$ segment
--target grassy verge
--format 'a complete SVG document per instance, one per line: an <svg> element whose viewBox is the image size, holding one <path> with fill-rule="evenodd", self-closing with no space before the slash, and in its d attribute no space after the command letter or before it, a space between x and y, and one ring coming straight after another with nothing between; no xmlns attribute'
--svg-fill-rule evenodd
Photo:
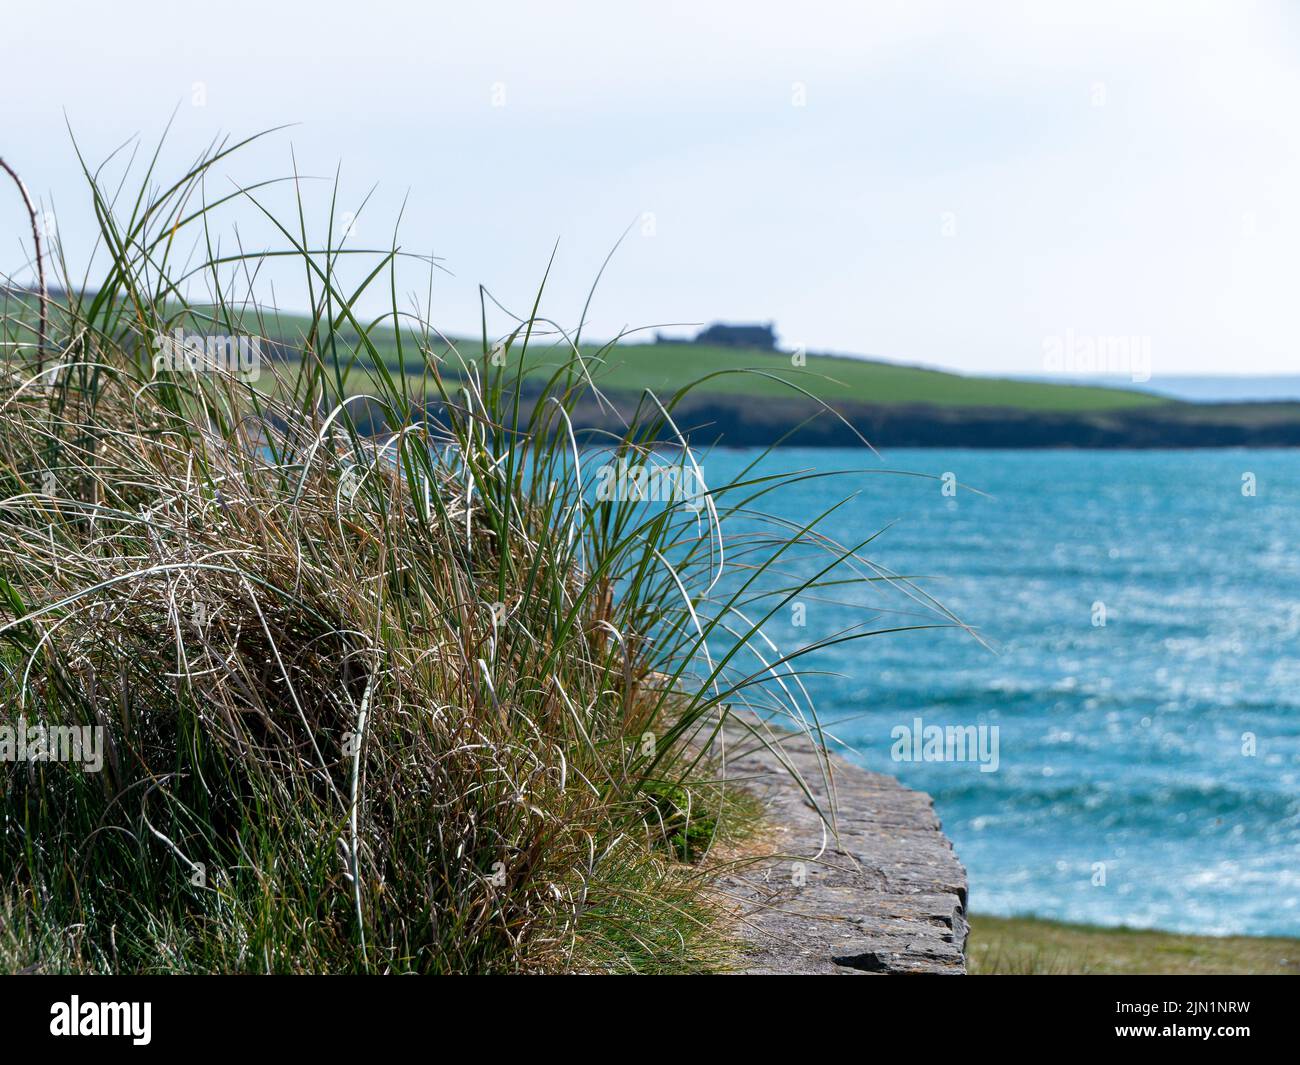
<svg viewBox="0 0 1300 1065"><path fill-rule="evenodd" d="M595 379L608 391L638 393L645 388L668 394L689 385L698 395L728 397L788 397L795 394L792 385L825 402L888 405L923 404L944 407L998 407L1029 411L1074 413L1149 409L1170 405L1171 400L1148 393L1124 388L972 376L875 360L806 353L795 366L790 353L682 342L669 344L631 343L585 346ZM532 349L525 364L528 374L544 375L567 362L571 351L551 335ZM269 336L295 339L308 334L311 324L299 316L280 314L263 323ZM399 370L398 348L390 336L375 336L377 350L391 372ZM440 338L444 351L459 344ZM361 390L361 379L351 386Z"/></svg>
<svg viewBox="0 0 1300 1065"><path fill-rule="evenodd" d="M791 354L690 343L659 344L627 343L601 350L595 345L587 352L598 359L594 373L603 389L636 393L646 387L669 393L696 382L699 395L737 397L789 397L794 385L824 402L892 405L923 404L944 407L997 407L1046 412L1089 412L1134 410L1167 406L1172 401L1152 394L1119 388L971 376L875 360L807 354L799 366L792 365ZM539 373L566 360L566 351L541 346L530 357L530 370ZM396 365L391 347L387 354L390 367Z"/></svg>
<svg viewBox="0 0 1300 1065"><path fill-rule="evenodd" d="M1029 918L1001 918L973 916L968 947L969 972L973 975L1038 974L1043 975L1088 974L1106 975L1117 974L1186 975L1207 974L1261 974L1300 975L1300 939L1238 936L1218 937L1076 925Z"/></svg>
<svg viewBox="0 0 1300 1065"><path fill-rule="evenodd" d="M798 525L764 515L760 501L790 480L750 469L728 484L709 484L672 417L688 389L649 391L617 432L577 433L571 415L579 402L602 402L591 375L608 351L589 352L576 331L524 405L519 394L538 332L556 333L540 306L494 335L465 352L438 337L422 312L398 305L400 250L366 253L360 281L344 280L333 215L311 228L301 205L283 222L261 205L261 186L203 200L224 146L173 181L86 169L87 190L101 230L97 259L73 276L56 245L65 294L41 337L25 300L0 319L0 760L0 969L87 972L694 972L720 958L710 855L741 809L715 741L730 717L763 736L762 718L817 729L801 676L804 659L826 643L954 622L923 593L875 570L856 543L838 544L819 533L816 513ZM267 360L261 382L159 345L178 326L231 340L246 333L260 267L270 254L299 263L314 306L292 357ZM825 639L782 651L763 630L801 597L854 599L863 620ZM283 248L222 253L217 226L236 208L272 219ZM368 437L356 424L347 381L358 373L392 433ZM392 295L391 312L363 323L356 309L371 288ZM882 619L894 592L906 610Z"/></svg>
<svg viewBox="0 0 1300 1065"><path fill-rule="evenodd" d="M796 365L790 353L679 342L655 343L580 344L594 380L606 391L635 395L648 388L665 395L687 387L700 397L791 398L803 391L816 400L838 404L891 406L916 404L945 408L992 407L1030 412L1076 414L1151 410L1178 407L1174 401L1150 393L1118 387L972 376L878 360L805 353ZM394 378L407 370L411 386L417 393L424 376L422 365L411 366L404 353L427 342L446 376L457 377L463 367L457 352L476 348L478 341L407 329L401 343L391 328L376 329L369 319L360 322L377 359ZM233 311L240 328L258 334L279 357L292 357L319 329L312 316L277 311L269 307L195 305L183 320L188 329L202 329L203 320ZM574 338L560 335L550 323L539 322L522 364L526 377L541 381L572 360ZM344 386L352 394L372 390L369 359L346 368ZM359 333L344 324L339 337L350 349L360 345ZM181 306L169 308L178 322Z"/></svg>

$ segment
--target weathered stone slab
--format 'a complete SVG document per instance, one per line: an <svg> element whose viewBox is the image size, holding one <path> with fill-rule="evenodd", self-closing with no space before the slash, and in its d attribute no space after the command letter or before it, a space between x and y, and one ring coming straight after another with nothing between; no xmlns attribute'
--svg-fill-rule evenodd
<svg viewBox="0 0 1300 1065"><path fill-rule="evenodd" d="M736 909L739 931L749 946L733 965L737 972L759 974L965 973L967 875L942 830L929 795L906 788L890 776L873 773L824 752L807 736L779 733L768 736L768 744L780 744L780 757L753 737L731 730L726 760L728 780L742 782L766 803L771 829L756 849L763 857L741 865L724 881ZM828 826L780 760L796 768L815 803L824 810L835 809L834 828Z"/></svg>

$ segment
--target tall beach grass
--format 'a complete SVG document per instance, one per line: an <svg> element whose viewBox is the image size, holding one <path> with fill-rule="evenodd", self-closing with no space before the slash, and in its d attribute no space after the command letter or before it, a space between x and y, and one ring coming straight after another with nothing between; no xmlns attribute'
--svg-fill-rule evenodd
<svg viewBox="0 0 1300 1065"><path fill-rule="evenodd" d="M100 972L350 972L685 971L727 964L710 848L736 805L727 744L769 742L771 727L819 729L802 668L822 645L955 621L924 593L867 561L862 543L838 544L818 533L819 514L799 526L763 515L762 499L806 472L773 477L757 465L729 484L713 484L673 414L685 393L643 396L620 434L586 432L570 418L579 400L600 402L601 353L543 312L544 284L528 314L493 331L471 352L448 342L398 294L403 270L437 268L392 246L362 253L344 248L332 209L316 233L301 197L285 219L262 202L272 182L206 197L207 179L242 145L218 145L170 182L157 173L159 153L132 180L83 166L100 239L90 266L73 272L56 242L47 255L63 282L49 299L7 287L0 326L0 724L100 729L103 767L32 758L0 762L0 970ZM259 379L159 365L157 339L175 330L268 340ZM262 265L290 259L303 271L311 328L288 340L271 329L256 290ZM785 650L770 637L772 619L819 595L860 602L861 625ZM595 491L600 469L671 469L700 490L666 499ZM276 247L229 252L214 234L241 212L274 226ZM524 382L526 353L542 344L556 356ZM388 367L375 346L380 334L397 344L399 367ZM379 293L388 309L364 316Z"/></svg>

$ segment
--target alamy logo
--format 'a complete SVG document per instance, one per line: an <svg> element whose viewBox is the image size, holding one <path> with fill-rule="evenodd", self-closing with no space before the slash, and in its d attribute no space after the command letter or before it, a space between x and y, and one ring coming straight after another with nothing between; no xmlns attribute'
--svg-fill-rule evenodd
<svg viewBox="0 0 1300 1065"><path fill-rule="evenodd" d="M896 762L924 761L929 762L979 762L980 772L996 772L999 766L999 725L925 725L919 717L914 719L911 726L897 725L891 731L891 758Z"/></svg>
<svg viewBox="0 0 1300 1065"><path fill-rule="evenodd" d="M51 1007L50 1033L54 1036L130 1036L134 1045L148 1045L151 1040L151 1003L105 1002L81 1002L79 996L73 995L68 1002L54 1002Z"/></svg>
<svg viewBox="0 0 1300 1065"><path fill-rule="evenodd" d="M16 725L0 724L0 762L78 762L86 772L99 772L103 765L103 728L99 726L65 726L37 723L29 725L26 719L20 717Z"/></svg>
<svg viewBox="0 0 1300 1065"><path fill-rule="evenodd" d="M235 375L245 380L256 380L260 374L261 358L261 339L255 336L242 335L238 336L187 334L179 326L170 334L163 333L155 335L153 365L155 371L179 371L197 373L222 373Z"/></svg>
<svg viewBox="0 0 1300 1065"><path fill-rule="evenodd" d="M693 467L646 463L630 466L626 459L620 459L617 464L604 464L597 471L596 500L601 501L637 502L641 501L683 503L691 510L700 511L707 491L702 479Z"/></svg>
<svg viewBox="0 0 1300 1065"><path fill-rule="evenodd" d="M1150 336L1103 336L1077 335L1070 329L1062 336L1055 335L1044 338L1044 368L1054 373L1128 375L1135 383L1150 381L1152 370L1151 341Z"/></svg>

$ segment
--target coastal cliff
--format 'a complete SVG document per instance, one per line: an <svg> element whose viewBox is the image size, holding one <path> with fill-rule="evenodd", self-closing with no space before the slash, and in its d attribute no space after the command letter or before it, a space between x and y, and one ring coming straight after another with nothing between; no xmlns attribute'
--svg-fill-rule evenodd
<svg viewBox="0 0 1300 1065"><path fill-rule="evenodd" d="M1196 403L1174 402L1132 410L1034 410L1018 408L912 404L834 403L834 413L806 398L727 396L703 393L685 397L673 410L674 429L665 425L658 433L659 439L671 439L678 430L696 446L763 447L779 444L807 447L853 447L865 440L880 448L1108 449L1182 449L1248 447L1300 447L1300 403L1280 402ZM600 402L587 395L574 406L573 428L578 440L620 434L638 406L637 396L612 392ZM395 429L375 405L361 399L351 409L363 433L383 435ZM446 415L440 402L413 409L410 418L442 423ZM524 410L534 401L530 388L524 387Z"/></svg>

